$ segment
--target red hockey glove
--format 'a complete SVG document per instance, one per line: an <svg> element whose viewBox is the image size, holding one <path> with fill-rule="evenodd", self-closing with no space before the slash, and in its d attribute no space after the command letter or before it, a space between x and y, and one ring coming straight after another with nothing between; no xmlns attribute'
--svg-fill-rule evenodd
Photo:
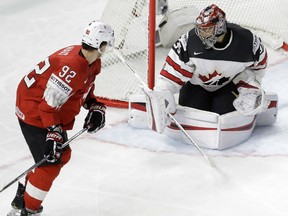
<svg viewBox="0 0 288 216"><path fill-rule="evenodd" d="M46 138L46 151L45 156L48 156L47 161L51 163L53 163L60 159L62 154L62 147L63 141L62 130L61 126L57 125L59 126L53 126L48 128L48 132Z"/></svg>
<svg viewBox="0 0 288 216"><path fill-rule="evenodd" d="M105 123L105 114L106 106L102 103L97 102L97 103L92 104L89 108L89 111L85 119L84 125L83 128L88 128L88 132L93 133L97 132L99 130L104 127Z"/></svg>

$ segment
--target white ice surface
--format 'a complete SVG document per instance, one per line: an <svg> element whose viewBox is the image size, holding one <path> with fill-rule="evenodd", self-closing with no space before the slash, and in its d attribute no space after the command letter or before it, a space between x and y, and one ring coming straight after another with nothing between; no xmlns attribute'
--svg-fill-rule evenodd
<svg viewBox="0 0 288 216"><path fill-rule="evenodd" d="M250 139L237 147L223 151L203 150L216 163L217 169L210 167L196 149L191 145L187 145L151 131L133 129L127 125L128 113L126 109L108 108L106 127L97 133L92 135L85 133L71 144L73 150L71 162L64 167L43 204L44 208L43 216L91 216L234 216L287 216L288 190L288 95L287 75L288 63L286 55L270 52L270 65L264 79L265 90L277 92L279 96L279 113L277 123L270 127L256 128ZM107 1L101 0L1 0L0 5L0 25L1 29L0 40L0 98L0 189L32 165L33 161L23 137L14 114L15 94L18 83L25 73L37 62L61 47L79 43L82 29L90 20L99 19ZM10 203L14 196L17 183L0 193L0 215L4 216L10 209ZM86 113L83 110L77 118L74 130L69 132L70 136L80 130ZM162 55L158 55L157 61L161 65L164 59Z"/></svg>

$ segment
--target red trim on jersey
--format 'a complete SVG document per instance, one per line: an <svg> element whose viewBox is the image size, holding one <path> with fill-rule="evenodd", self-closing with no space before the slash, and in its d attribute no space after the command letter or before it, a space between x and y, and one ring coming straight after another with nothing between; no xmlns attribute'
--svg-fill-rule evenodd
<svg viewBox="0 0 288 216"><path fill-rule="evenodd" d="M166 62L178 72L184 76L189 78L193 78L192 77L193 74L188 71L181 68L180 65L179 65L168 56L166 59Z"/></svg>
<svg viewBox="0 0 288 216"><path fill-rule="evenodd" d="M240 81L240 82L236 84L237 88L242 87L247 88L258 89L258 87L251 85L243 81Z"/></svg>
<svg viewBox="0 0 288 216"><path fill-rule="evenodd" d="M251 68L253 70L261 70L266 68L267 64L268 55L267 52L266 52L264 57L262 61L260 62L255 66L254 65L255 64L250 65L249 68ZM260 67L258 66L263 66L265 67L257 68L257 67ZM254 67L255 67L256 67L255 69Z"/></svg>
<svg viewBox="0 0 288 216"><path fill-rule="evenodd" d="M259 62L257 66L261 65L265 65L267 61L268 56L266 52L265 55L264 59L260 62Z"/></svg>
<svg viewBox="0 0 288 216"><path fill-rule="evenodd" d="M182 80L166 71L167 70L162 69L160 73L161 75L178 84L182 86L183 85L186 83L182 81Z"/></svg>

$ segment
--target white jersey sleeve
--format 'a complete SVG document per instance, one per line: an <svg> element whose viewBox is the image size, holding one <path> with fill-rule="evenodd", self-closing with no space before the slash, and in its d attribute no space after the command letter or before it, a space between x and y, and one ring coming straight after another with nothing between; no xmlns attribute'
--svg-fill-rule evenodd
<svg viewBox="0 0 288 216"><path fill-rule="evenodd" d="M193 75L195 68L194 64L190 61L187 50L188 32L179 38L175 43L169 52L166 58L165 63L163 67L157 80L155 89L160 90L168 90L174 93L178 93L179 89L189 80L190 80Z"/></svg>
<svg viewBox="0 0 288 216"><path fill-rule="evenodd" d="M268 58L267 51L264 46L259 37L253 34L253 50L254 64L248 68L254 72L255 79L261 84L263 78L265 74L265 69L267 66L267 60Z"/></svg>
<svg viewBox="0 0 288 216"><path fill-rule="evenodd" d="M254 65L251 65L250 69L255 70L261 70L266 68L267 64L267 59L268 57L266 49L264 47L263 43L262 43L260 38L254 34L253 35L253 49Z"/></svg>

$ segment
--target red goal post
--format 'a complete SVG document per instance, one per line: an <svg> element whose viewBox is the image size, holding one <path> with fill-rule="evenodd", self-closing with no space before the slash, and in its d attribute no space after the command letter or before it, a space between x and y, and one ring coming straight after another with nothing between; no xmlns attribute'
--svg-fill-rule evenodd
<svg viewBox="0 0 288 216"><path fill-rule="evenodd" d="M102 15L101 20L111 25L115 31L115 48L120 50L124 56L127 62L147 84L150 88L154 88L155 76L159 71L155 71L155 30L162 18L161 16L155 15L156 7L156 0L108 0L106 7ZM226 12L227 20L241 25L250 29L260 36L263 41L274 49L282 48L288 50L288 0L237 0L233 1L229 0L168 0L169 12L185 8L194 7L199 11L213 3L217 5ZM100 100L111 106L123 107L127 107L130 94L142 93L141 86L126 65L111 51L102 56L102 71L96 80L96 89L95 93ZM161 59L163 64L165 59Z"/></svg>

